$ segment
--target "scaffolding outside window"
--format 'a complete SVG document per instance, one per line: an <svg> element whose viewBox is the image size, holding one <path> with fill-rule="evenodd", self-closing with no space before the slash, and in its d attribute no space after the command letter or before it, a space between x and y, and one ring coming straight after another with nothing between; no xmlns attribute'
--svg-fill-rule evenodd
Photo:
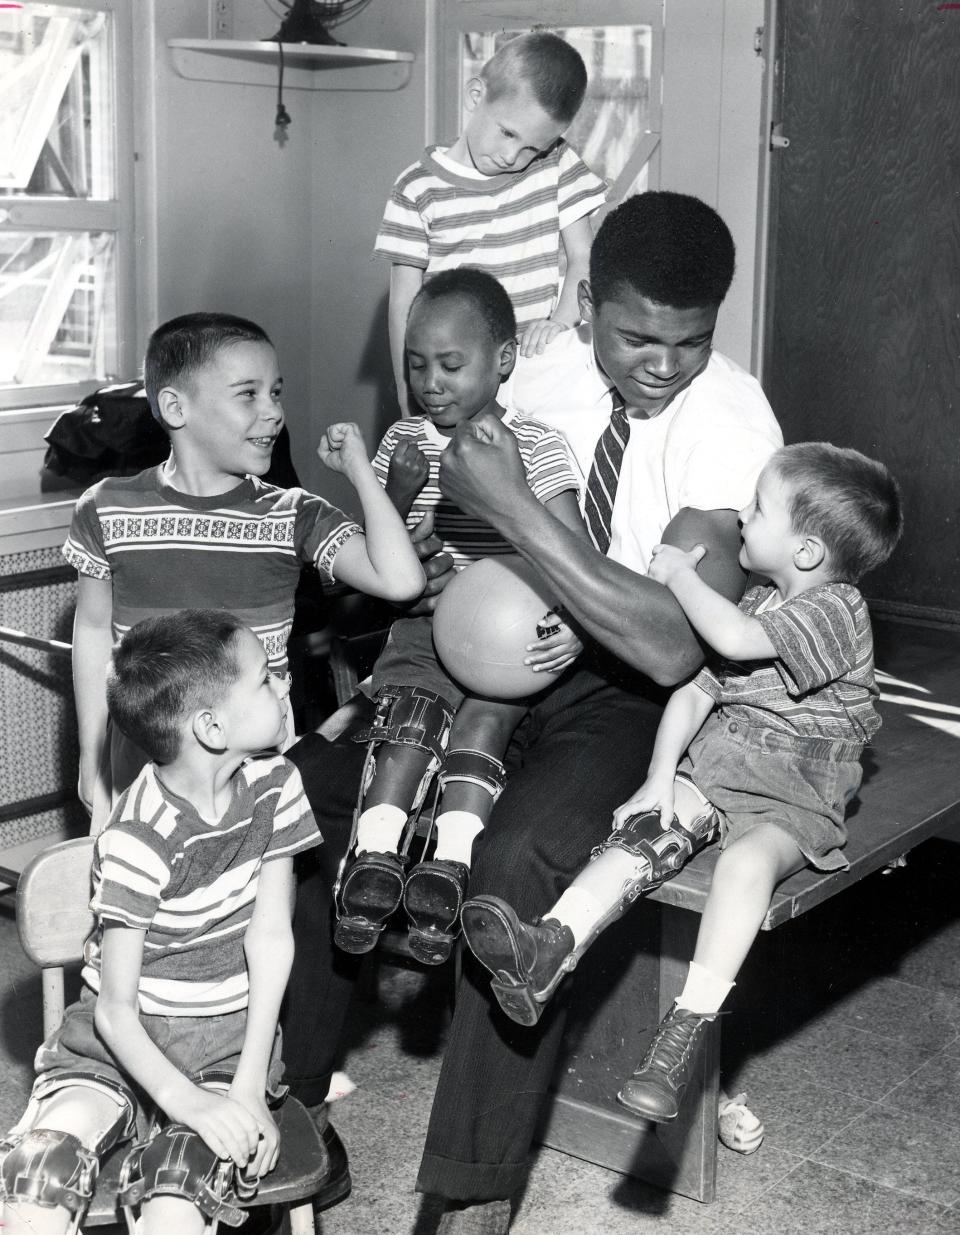
<svg viewBox="0 0 960 1235"><path fill-rule="evenodd" d="M132 217L131 58L128 5L112 0L89 0L81 5L54 2L0 6L0 407L68 400L106 381L126 376L131 361L121 340L134 338L134 329L122 327L132 313L131 278Z"/></svg>

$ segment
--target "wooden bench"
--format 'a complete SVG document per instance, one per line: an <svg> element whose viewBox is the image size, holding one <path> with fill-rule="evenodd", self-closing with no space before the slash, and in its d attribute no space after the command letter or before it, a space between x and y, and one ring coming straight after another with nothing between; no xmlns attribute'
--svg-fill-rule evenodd
<svg viewBox="0 0 960 1235"><path fill-rule="evenodd" d="M715 1198L716 1185L718 1073L721 1020L715 1024L679 1119L673 1125L655 1125L632 1116L615 1102L616 1091L636 1065L660 1019L681 990L717 856L716 847L705 850L647 900L657 902L632 911L586 954L575 976L571 1020L556 1081L556 1096L541 1132L542 1144L707 1203ZM832 874L806 870L783 882L775 893L763 930L777 929L891 863L924 840L947 832L960 821L960 631L879 620L874 623L883 728L864 759L864 785L849 815L848 870Z"/></svg>

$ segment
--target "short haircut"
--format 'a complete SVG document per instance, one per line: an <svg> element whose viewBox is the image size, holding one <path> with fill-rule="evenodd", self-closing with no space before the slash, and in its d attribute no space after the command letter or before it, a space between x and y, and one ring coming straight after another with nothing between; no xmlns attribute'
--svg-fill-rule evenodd
<svg viewBox="0 0 960 1235"><path fill-rule="evenodd" d="M411 305L411 311L418 302L434 303L448 297L462 300L474 309L493 343L498 345L514 338L517 332L515 315L510 298L503 286L494 276L480 269L466 266L440 272L427 278Z"/></svg>
<svg viewBox="0 0 960 1235"><path fill-rule="evenodd" d="M161 325L151 335L147 346L144 364L144 382L147 397L154 417L163 425L157 399L159 392L165 387L183 380L208 365L222 348L243 341L264 342L272 346L270 338L262 328L252 321L225 313L196 312L172 319Z"/></svg>
<svg viewBox="0 0 960 1235"><path fill-rule="evenodd" d="M482 67L480 75L486 85L486 96L491 102L515 92L522 86L526 86L544 112L565 128L572 122L582 103L587 85L587 72L583 61L576 49L557 35L546 31L534 31L512 39L498 50Z"/></svg>
<svg viewBox="0 0 960 1235"><path fill-rule="evenodd" d="M597 309L626 286L655 303L681 309L719 306L729 290L735 267L735 247L730 231L718 213L700 199L688 195L664 191L650 191L629 198L604 218L591 247L589 274L592 302Z"/></svg>
<svg viewBox="0 0 960 1235"><path fill-rule="evenodd" d="M903 521L899 486L885 465L854 450L823 442L805 442L782 447L769 461L789 490L788 510L795 533L819 536L827 548L832 578L838 581L857 582L862 575L882 564L891 554L901 536Z"/></svg>
<svg viewBox="0 0 960 1235"><path fill-rule="evenodd" d="M245 625L228 610L196 609L145 619L126 632L114 650L107 686L108 712L121 731L144 750L156 763L167 764L178 756L181 746L181 729L186 719L199 708L219 702L238 678L240 669L234 641Z"/></svg>

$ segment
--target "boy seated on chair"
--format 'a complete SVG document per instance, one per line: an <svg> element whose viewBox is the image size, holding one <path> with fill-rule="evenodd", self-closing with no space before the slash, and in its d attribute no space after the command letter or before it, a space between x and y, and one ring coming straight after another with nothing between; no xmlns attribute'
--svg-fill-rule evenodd
<svg viewBox="0 0 960 1235"><path fill-rule="evenodd" d="M98 923L85 948L82 995L36 1054L36 1081L25 1115L0 1145L3 1232L76 1232L91 1198L100 1162L115 1145L138 1137L124 1164L119 1199L132 1231L134 1210L142 1205L139 1231L189 1235L218 1220L239 1226L246 1217L237 1205L278 1162L279 1134L271 1109L282 1096L278 1016L292 960L292 857L322 841L295 767L276 752L286 733L285 681L269 672L266 654L253 632L225 610L187 610L137 623L114 651L107 691L111 719L152 758L122 796L94 849L92 906Z"/></svg>

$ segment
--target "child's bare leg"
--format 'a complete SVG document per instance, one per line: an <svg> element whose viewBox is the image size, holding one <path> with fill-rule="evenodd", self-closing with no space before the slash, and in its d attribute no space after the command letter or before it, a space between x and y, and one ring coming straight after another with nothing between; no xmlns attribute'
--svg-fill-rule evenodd
<svg viewBox="0 0 960 1235"><path fill-rule="evenodd" d="M642 1062L617 1096L620 1102L639 1115L662 1123L677 1115L708 1025L713 1022L730 990L768 910L772 893L777 883L807 864L800 850L789 834L772 824L762 824L730 844L719 857L698 934L697 945L682 992L661 1023Z"/></svg>
<svg viewBox="0 0 960 1235"><path fill-rule="evenodd" d="M525 714L527 708L502 702L466 697L453 720L446 760L440 774L442 793L436 825L436 857L470 866L473 841L486 825L502 787L503 779L502 759L515 728ZM461 757L473 754L481 757L472 761L476 766L470 768L470 760Z"/></svg>
<svg viewBox="0 0 960 1235"><path fill-rule="evenodd" d="M675 812L680 828L650 812L637 815L606 841L538 924L521 923L510 906L496 896L481 896L467 902L462 911L463 931L472 950L494 976L491 986L505 1013L520 1024L536 1024L545 1005L565 975L606 927L619 918L639 895L659 885L714 836L717 813L685 780L676 782Z"/></svg>
<svg viewBox="0 0 960 1235"><path fill-rule="evenodd" d="M442 794L435 825L436 843L433 859L415 865L408 877L404 894L404 905L411 923L409 940L412 952L423 962L437 965L447 959L459 930L459 917L466 891L474 841L484 829L503 786L504 775L502 758L514 730L526 711L525 706L468 697L464 699L452 724L448 750L440 774Z"/></svg>
<svg viewBox="0 0 960 1235"><path fill-rule="evenodd" d="M138 1230L143 1235L170 1235L174 1231L179 1235L202 1235L207 1225L207 1220L203 1213L188 1199L176 1197L156 1197L144 1203L141 1209Z"/></svg>
<svg viewBox="0 0 960 1235"><path fill-rule="evenodd" d="M78 1085L64 1088L39 1101L34 1112L10 1134L14 1144L10 1151L0 1152L0 1169L4 1182L5 1198L2 1209L3 1235L64 1235L72 1226L75 1217L69 1207L58 1202L65 1185L71 1185L71 1190L82 1191L89 1164L78 1151L80 1147L92 1156L105 1151L120 1138L127 1117L124 1105L101 1090ZM42 1205L23 1199L24 1191L34 1189L46 1201ZM53 1135L58 1133L77 1139L72 1141Z"/></svg>
<svg viewBox="0 0 960 1235"><path fill-rule="evenodd" d="M723 980L734 982L769 909L773 890L782 880L804 868L806 861L795 841L783 830L772 824L759 826L733 842L720 854L701 921L693 962Z"/></svg>

